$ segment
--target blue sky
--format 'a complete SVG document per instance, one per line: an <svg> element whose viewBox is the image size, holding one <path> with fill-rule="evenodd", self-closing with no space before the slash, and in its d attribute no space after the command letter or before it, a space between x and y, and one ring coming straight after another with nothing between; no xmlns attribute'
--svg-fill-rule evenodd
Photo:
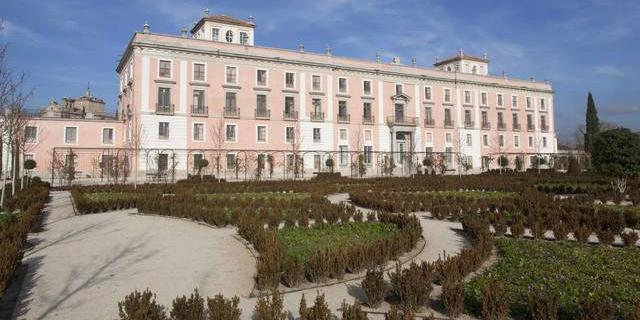
<svg viewBox="0 0 640 320"><path fill-rule="evenodd" d="M640 0L556 0L520 1L509 0L487 1L379 0L238 0L212 1L186 0L125 0L101 1L79 0L3 0L0 12L5 28L0 33L0 43L9 43L9 66L15 71L28 73L28 85L36 90L28 105L34 107L42 106L50 99L83 94L89 80L94 94L106 100L110 109L115 107L118 80L114 69L132 34L148 21L153 32L178 34L181 27L189 27L201 16L204 9L241 18L256 16L256 45L294 49L302 41L308 51L322 52L330 45L335 55L374 59L376 52L381 52L385 61L397 54L405 63L416 57L419 65L432 65L435 56L446 57L463 48L466 52L480 55L486 50L491 60L491 73L500 74L504 70L508 76L527 79L532 76L539 80L550 79L555 89L556 124L561 140L571 138L578 124L583 123L587 91L592 90L602 119L640 130L640 53Z"/></svg>

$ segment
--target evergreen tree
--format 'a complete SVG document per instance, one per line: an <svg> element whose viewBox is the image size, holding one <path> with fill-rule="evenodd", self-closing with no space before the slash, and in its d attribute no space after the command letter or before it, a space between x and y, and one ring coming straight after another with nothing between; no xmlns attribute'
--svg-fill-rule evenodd
<svg viewBox="0 0 640 320"><path fill-rule="evenodd" d="M595 104L591 92L589 92L588 97L586 116L586 131L584 135L584 148L586 152L592 152L593 144L596 135L599 133L600 129L599 121Z"/></svg>

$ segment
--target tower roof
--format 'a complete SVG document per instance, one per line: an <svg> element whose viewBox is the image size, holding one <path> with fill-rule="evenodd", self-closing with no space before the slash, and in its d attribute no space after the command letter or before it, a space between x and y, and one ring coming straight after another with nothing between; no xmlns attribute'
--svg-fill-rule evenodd
<svg viewBox="0 0 640 320"><path fill-rule="evenodd" d="M475 56L466 54L461 50L458 54L449 58L442 60L439 61L434 64L436 67L450 63L455 61L464 60L468 60L487 63L489 62L489 59L485 55L482 57Z"/></svg>
<svg viewBox="0 0 640 320"><path fill-rule="evenodd" d="M211 16L205 16L198 21L191 30L191 33L193 33L197 30L206 22L216 22L226 24L239 26L244 27L255 28L255 23L245 20L239 19L224 15L213 15Z"/></svg>

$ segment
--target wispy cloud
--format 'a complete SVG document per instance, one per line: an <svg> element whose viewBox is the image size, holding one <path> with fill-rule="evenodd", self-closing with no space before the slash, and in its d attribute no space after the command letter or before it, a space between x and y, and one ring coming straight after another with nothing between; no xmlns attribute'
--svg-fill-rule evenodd
<svg viewBox="0 0 640 320"><path fill-rule="evenodd" d="M620 77L625 76L625 72L619 68L615 66L611 65L598 65L593 68L593 71L595 75L611 77Z"/></svg>
<svg viewBox="0 0 640 320"><path fill-rule="evenodd" d="M10 40L22 39L26 39L33 44L42 44L46 39L39 34L26 27L17 24L13 22L8 20L4 20L2 30L0 30L0 35Z"/></svg>

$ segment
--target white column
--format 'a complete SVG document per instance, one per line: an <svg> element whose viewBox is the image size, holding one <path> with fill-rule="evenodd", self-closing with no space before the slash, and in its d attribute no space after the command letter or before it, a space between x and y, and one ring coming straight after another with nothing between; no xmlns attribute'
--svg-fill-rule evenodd
<svg viewBox="0 0 640 320"><path fill-rule="evenodd" d="M300 112L299 119L304 120L308 120L309 118L307 113L306 104L307 106L306 91L306 76L304 72L300 72L299 77L299 89L300 95L299 93L300 105Z"/></svg>
<svg viewBox="0 0 640 320"><path fill-rule="evenodd" d="M187 70L187 61L183 60L180 60L180 75L178 80L179 82L180 99L179 106L179 113L187 113L187 85L188 81Z"/></svg>
<svg viewBox="0 0 640 320"><path fill-rule="evenodd" d="M142 77L140 95L141 93L141 111L149 111L149 94L150 72L150 58L147 56L142 56Z"/></svg>
<svg viewBox="0 0 640 320"><path fill-rule="evenodd" d="M420 91L421 85L416 83L414 93L414 98L415 114L417 118L417 125L414 133L415 137L414 142L415 142L414 151L419 152L424 151L424 146L422 142L422 123L420 119L421 110L420 112L421 98L421 89Z"/></svg>
<svg viewBox="0 0 640 320"><path fill-rule="evenodd" d="M332 122L333 120L333 113L334 107L333 103L334 99L333 94L333 79L331 74L327 75L326 83L327 101L327 121Z"/></svg>

